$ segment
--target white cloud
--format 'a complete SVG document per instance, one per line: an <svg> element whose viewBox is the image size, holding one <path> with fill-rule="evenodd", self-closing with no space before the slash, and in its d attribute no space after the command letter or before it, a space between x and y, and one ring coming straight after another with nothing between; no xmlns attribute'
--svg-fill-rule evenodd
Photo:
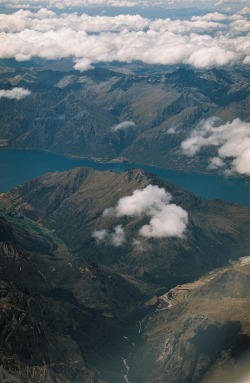
<svg viewBox="0 0 250 383"><path fill-rule="evenodd" d="M245 175L250 175L250 122L244 122L239 119L235 119L231 122L226 123L218 126L220 119L213 117L206 120L203 120L192 132L189 138L181 143L181 150L188 156L195 156L202 148L211 146L218 147L217 152L218 156L211 159L210 168L217 168L225 166L225 160L229 163L230 171Z"/></svg>
<svg viewBox="0 0 250 383"><path fill-rule="evenodd" d="M167 130L167 134L176 134L177 132L176 133L177 128L175 127L171 127Z"/></svg>
<svg viewBox="0 0 250 383"><path fill-rule="evenodd" d="M249 7L245 7L238 12L238 13L243 15L250 14L250 7L248 6Z"/></svg>
<svg viewBox="0 0 250 383"><path fill-rule="evenodd" d="M44 7L61 9L72 8L79 8L95 6L100 6L123 7L133 7L138 5L138 1L131 1L123 0L119 1L115 0L60 0L62 1L56 0L26 0L25 2L18 0L10 0L8 1L4 0L0 2L8 8L39 8Z"/></svg>
<svg viewBox="0 0 250 383"><path fill-rule="evenodd" d="M172 195L156 185L150 185L141 190L139 189L135 190L131 196L122 197L118 202L115 208L109 211L110 214L114 214L118 217L128 216L129 217L139 217L150 216L150 224L142 226L139 232L140 235L146 237L158 238L169 237L183 237L188 221L188 213L180 207L174 204L170 204L172 197Z"/></svg>
<svg viewBox="0 0 250 383"><path fill-rule="evenodd" d="M135 127L135 123L132 121L124 121L116 125L112 126L111 130L115 132L119 130L121 130L126 129L131 127Z"/></svg>
<svg viewBox="0 0 250 383"><path fill-rule="evenodd" d="M99 243L100 242L105 242L112 245L116 247L120 247L123 246L126 240L125 237L125 232L122 226L123 225L118 225L112 230L114 231L110 233L109 231L105 229L93 231L92 237Z"/></svg>
<svg viewBox="0 0 250 383"><path fill-rule="evenodd" d="M20 10L16 13L0 15L0 58L14 58L19 61L29 60L32 56L48 59L57 59L71 57L75 63L75 69L82 71L92 68L94 63L115 61L124 62L130 62L137 60L151 64L164 64L168 65L181 64L188 64L198 68L209 68L238 63L249 64L249 22L245 17L238 15L227 17L220 13L213 13L200 17L195 17L190 20L178 20L164 19L152 20L136 15L119 15L114 17L79 15L75 13L65 13L58 15L50 10L44 8L35 13L25 10ZM226 24L224 18L228 19Z"/></svg>
<svg viewBox="0 0 250 383"><path fill-rule="evenodd" d="M187 212L180 207L174 204L171 204L166 206L160 211L154 214L151 219L148 225L144 225L139 232L142 236L149 237L161 238L166 237L183 237L184 232L185 232L188 221L188 216Z"/></svg>
<svg viewBox="0 0 250 383"><path fill-rule="evenodd" d="M214 157L210 159L210 162L208 167L211 169L218 169L224 167L225 167L225 163L224 162L221 158L217 157Z"/></svg>
<svg viewBox="0 0 250 383"><path fill-rule="evenodd" d="M9 90L0 90L0 98L6 98L15 100L19 100L31 94L32 93L28 90L20 87L14 87L13 89Z"/></svg>
<svg viewBox="0 0 250 383"><path fill-rule="evenodd" d="M242 8L249 0L238 0L237 2L234 0L221 0L217 3L212 0L201 1L195 0L123 0L53 0L26 0L25 2L22 0L1 0L1 4L7 8L39 8L44 7L61 9L65 9L69 8L71 9L89 7L128 7L130 8L135 6L144 8L157 6L164 7L171 7L182 8L191 7L211 9L215 8L219 6L223 10L225 9L225 5L230 5L231 8L238 9Z"/></svg>
<svg viewBox="0 0 250 383"><path fill-rule="evenodd" d="M191 20L196 21L200 20L213 21L223 21L227 19L227 16L225 14L217 12L213 12L215 13L209 13L203 16L193 16L191 19Z"/></svg>
<svg viewBox="0 0 250 383"><path fill-rule="evenodd" d="M111 244L116 247L121 247L125 242L125 233L123 228L122 225L118 225L114 228L114 232L111 235Z"/></svg>
<svg viewBox="0 0 250 383"><path fill-rule="evenodd" d="M109 234L108 230L104 229L102 230L98 230L93 232L92 237L96 239L97 242L100 242L106 240L108 238Z"/></svg>
<svg viewBox="0 0 250 383"><path fill-rule="evenodd" d="M156 185L152 185L150 184L142 190L138 189L134 191L132 195L124 197L119 200L115 209L115 212L118 217L127 216L135 217L145 215L151 216L157 212L162 210L170 201L172 197L170 193L166 192L164 188L160 188Z"/></svg>
<svg viewBox="0 0 250 383"><path fill-rule="evenodd" d="M142 240L137 239L133 239L132 244L135 249L140 252L143 252L145 249L141 241Z"/></svg>

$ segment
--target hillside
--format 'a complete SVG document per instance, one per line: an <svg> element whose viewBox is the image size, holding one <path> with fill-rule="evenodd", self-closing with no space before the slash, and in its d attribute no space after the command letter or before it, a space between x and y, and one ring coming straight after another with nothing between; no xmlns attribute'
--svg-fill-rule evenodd
<svg viewBox="0 0 250 383"><path fill-rule="evenodd" d="M249 354L250 340L249 311L249 289L250 257L245 257L223 269L217 269L193 283L178 286L159 298L159 305L154 314L147 317L141 322L141 336L139 346L131 349L131 353L127 361L129 369L128 378L133 382L159 382L188 383L192 382L211 383L219 382L224 383L246 382L249 378Z"/></svg>
<svg viewBox="0 0 250 383"><path fill-rule="evenodd" d="M8 90L16 87L27 89L31 92L28 96L17 100L5 98L0 98L0 139L10 147L18 148L46 150L54 152L109 161L121 157L133 162L171 168L198 171L207 171L207 157L212 150L207 148L202 155L194 158L186 158L180 150L180 143L189 137L190 132L201 120L216 116L221 118L221 124L239 117L242 121L249 121L249 70L243 66L235 68L217 69L202 71L180 67L161 68L152 66L147 70L135 65L126 65L122 68L114 66L104 68L98 67L93 70L81 73L72 70L62 63L58 71L58 64L44 64L38 67L18 68L2 60L0 88Z"/></svg>
<svg viewBox="0 0 250 383"><path fill-rule="evenodd" d="M229 377L244 377L250 344L249 311L249 283L250 267L249 256L228 264L230 258L237 258L249 252L249 209L219 201L205 201L165 181L136 169L123 173L99 172L86 168L77 168L63 173L51 173L26 183L1 196L0 225L0 294L1 354L0 379L12 383L123 383L151 383L155 382L198 383L228 382ZM175 214L179 215L180 210L188 212L188 221L184 233L170 234L165 230L165 237L148 237L135 236L142 224L158 216L154 209L172 206L176 206ZM151 206L151 211L132 216L120 216L109 208L119 209L126 201L126 209ZM150 195L157 196L160 191L161 200L147 201L142 205L145 190L150 190ZM127 241L117 242L122 234L111 229L117 224L123 226ZM165 200L164 190L172 195L172 201ZM131 197L140 196L135 205L131 206ZM102 230L109 230L104 242L101 237ZM128 242L133 237L137 239L136 245ZM114 242L114 234L119 234ZM93 237L93 232L100 234Z"/></svg>
<svg viewBox="0 0 250 383"><path fill-rule="evenodd" d="M120 355L126 352L127 345L123 338L127 333L127 324L146 310L142 307L151 294L145 293L111 270L104 270L93 262L72 256L63 242L56 234L20 215L11 212L2 207L0 213L0 324L1 328L0 343L0 382L21 383L46 383L50 382L95 383L100 382L100 375L107 376L115 381L119 381L123 367Z"/></svg>
<svg viewBox="0 0 250 383"><path fill-rule="evenodd" d="M249 209L217 200L211 201L204 200L188 192L153 175L137 169L131 170L123 173L101 172L86 168L76 168L62 173L50 173L22 185L3 195L5 201L9 203L9 207L52 230L62 239L73 254L93 261L106 267L110 267L121 274L135 277L145 282L157 284L165 288L170 288L179 283L193 279L210 269L223 265L231 259L248 254L250 217ZM163 202L157 199L159 193L170 193L172 198L168 205L174 206L176 216L183 214L188 215L186 229L181 235L149 234L143 235L140 231L142 227L151 228L147 225L151 220L147 217L151 213L146 211L135 214L118 214L115 210L122 198L131 196L136 191L149 190L148 194L155 196L155 204ZM119 237L120 232L120 243L111 243L115 236ZM145 196L139 193L139 204ZM180 222L170 222L170 226L178 225ZM165 209L165 203L160 209L160 213ZM146 206L152 202L145 201Z"/></svg>

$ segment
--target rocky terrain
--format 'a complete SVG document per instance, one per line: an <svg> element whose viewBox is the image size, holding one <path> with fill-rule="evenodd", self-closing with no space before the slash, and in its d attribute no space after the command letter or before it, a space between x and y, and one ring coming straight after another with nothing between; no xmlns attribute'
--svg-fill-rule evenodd
<svg viewBox="0 0 250 383"><path fill-rule="evenodd" d="M248 122L249 98L249 71L246 67L218 69L200 71L186 68L143 66L134 64L119 66L98 67L93 70L81 73L72 70L67 62L44 63L20 69L9 60L2 60L0 69L1 77L0 85L2 89L11 89L15 86L30 90L30 95L19 100L0 98L0 140L10 147L43 150L108 161L120 158L134 162L171 168L198 171L207 171L206 158L211 149L207 149L203 154L195 158L183 158L183 154L180 150L180 143L187 138L190 132L201 120L214 116L221 118L221 123L238 118Z"/></svg>
<svg viewBox="0 0 250 383"><path fill-rule="evenodd" d="M212 383L219 382L240 382L249 380L249 357L250 337L249 314L249 289L250 257L245 257L225 268L216 270L206 275L200 279L192 283L177 286L159 298L159 305L156 311L142 321L140 344L131 353L127 361L129 368L128 379L132 377L131 382L181 382L185 383L194 382L208 382Z"/></svg>
<svg viewBox="0 0 250 383"><path fill-rule="evenodd" d="M228 368L241 368L241 358L250 345L249 310L249 281L250 263L248 258L236 259L249 254L249 232L250 218L249 209L220 201L205 201L165 181L136 169L124 173L100 172L85 168L77 168L66 172L49 174L26 183L1 196L0 243L0 322L1 330L0 353L1 357L0 376L1 381L15 383L62 383L99 382L114 383L171 382L175 383L202 382L215 382L214 376L224 377ZM188 222L185 235L159 238L144 238L140 246L127 240L121 243L97 240L93 233L107 230L114 235L113 228L122 225L127 238L138 239L138 228L148 220L147 216L120 217L103 213L105 209L116 206L123 197L134 195L135 190L145 190L149 185L171 193L173 203L188 212Z"/></svg>
<svg viewBox="0 0 250 383"><path fill-rule="evenodd" d="M123 173L101 172L86 168L74 168L76 169L59 173L50 173L24 184L8 193L4 194L4 200L9 203L9 207L35 221L41 223L49 229L55 231L75 255L87 258L122 273L170 288L178 283L195 278L207 270L217 266L221 266L229 260L243 255L247 255L249 243L248 229L250 222L249 208L237 206L217 200L213 201L206 201L176 186L153 175L138 169L131 170ZM172 203L184 209L188 214L188 223L186 233L183 238L174 237L150 238L145 237L139 238L136 234L141 225L147 221L145 216L133 217L118 217L114 214L108 215L103 214L105 210L114 207L122 197L131 195L134 190L145 188L149 184L161 187L173 196ZM111 231L118 225L122 225L127 240L124 246L114 246L109 243L98 242L93 236L94 231L106 230ZM141 241L142 249L133 243L137 238Z"/></svg>
<svg viewBox="0 0 250 383"><path fill-rule="evenodd" d="M149 294L136 287L110 269L102 269L96 263L72 256L65 245L57 236L40 225L34 224L22 216L2 208L0 224L0 255L1 259L0 278L0 309L1 340L0 344L1 366L0 372L1 382L63 382L100 382L100 375L109 377L109 381L119 381L123 367L120 354L126 352L127 344L123 337L127 334L129 322L145 311L144 304L149 298Z"/></svg>

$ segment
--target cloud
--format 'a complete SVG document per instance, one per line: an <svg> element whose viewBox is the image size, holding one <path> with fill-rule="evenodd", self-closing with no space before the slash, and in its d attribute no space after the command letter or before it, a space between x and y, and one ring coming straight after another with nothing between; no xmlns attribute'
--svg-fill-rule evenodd
<svg viewBox="0 0 250 383"><path fill-rule="evenodd" d="M118 202L115 208L106 210L106 214L114 214L118 217L128 216L129 217L143 217L147 216L150 217L150 221L148 225L142 226L138 233L142 236L154 238L175 237L183 237L188 221L188 213L180 207L174 204L170 204L172 197L172 195L156 185L150 185L141 190L139 189L135 190L131 196L122 197Z"/></svg>
<svg viewBox="0 0 250 383"><path fill-rule="evenodd" d="M179 133L178 129L179 131L179 128L183 126L183 123L179 123L177 124L173 124L169 129L168 127L167 134L173 135L171 134L177 134Z"/></svg>
<svg viewBox="0 0 250 383"><path fill-rule="evenodd" d="M114 228L114 232L111 235L111 244L116 247L120 247L121 246L125 243L125 233L123 228L122 225L118 225Z"/></svg>
<svg viewBox="0 0 250 383"><path fill-rule="evenodd" d="M105 242L112 245L116 247L120 247L123 246L126 241L125 236L125 232L122 226L123 225L117 225L111 233L107 230L106 229L98 230L93 232L92 237L98 242Z"/></svg>
<svg viewBox="0 0 250 383"><path fill-rule="evenodd" d="M221 158L217 157L214 157L210 159L210 162L208 167L211 169L216 169L220 168L225 167L225 163L224 162Z"/></svg>
<svg viewBox="0 0 250 383"><path fill-rule="evenodd" d="M6 98L15 100L19 100L31 94L32 93L28 90L20 87L14 87L13 89L9 90L0 90L0 98Z"/></svg>
<svg viewBox="0 0 250 383"><path fill-rule="evenodd" d="M248 14L250 14L250 7L245 7L238 12L238 13L243 15Z"/></svg>
<svg viewBox="0 0 250 383"><path fill-rule="evenodd" d="M132 244L136 251L143 252L145 249L141 241L142 240L137 239L133 239Z"/></svg>
<svg viewBox="0 0 250 383"><path fill-rule="evenodd" d="M104 229L102 230L98 230L93 232L92 237L96 239L97 242L100 242L106 240L108 238L109 234L108 230Z"/></svg>
<svg viewBox="0 0 250 383"><path fill-rule="evenodd" d="M138 5L138 1L131 1L123 0L119 1L115 0L60 0L62 1L54 0L26 0L25 2L17 0L10 0L8 1L4 0L0 2L8 8L20 8L24 9L33 8L39 8L44 7L61 9L72 8L97 7L96 6L120 7L133 7Z"/></svg>
<svg viewBox="0 0 250 383"><path fill-rule="evenodd" d="M150 64L162 64L167 65L186 64L205 69L238 63L250 64L249 43L249 22L243 15L226 16L220 13L211 13L201 17L194 17L190 20L180 20L162 19L150 20L139 15L97 16L90 16L86 14L68 13L57 14L50 10L43 8L36 13L25 10L6 15L0 15L0 42L1 46L0 58L14 58L18 61L24 61L36 57L52 60L71 57L74 61L75 69L81 71L91 69L95 63L116 61L123 62L141 61Z"/></svg>
<svg viewBox="0 0 250 383"><path fill-rule="evenodd" d="M165 205L169 203L172 197L170 193L166 192L163 188L160 188L156 185L152 185L150 184L142 190L138 189L134 191L132 195L124 197L119 200L115 209L116 217L129 216L133 217L145 215L152 216L156 211L160 211Z"/></svg>
<svg viewBox="0 0 250 383"><path fill-rule="evenodd" d="M215 13L209 13L205 15L201 16L194 16L190 19L193 21L199 21L203 20L210 21L223 21L227 19L228 18L225 14L217 12L213 12Z"/></svg>
<svg viewBox="0 0 250 383"><path fill-rule="evenodd" d="M132 121L123 121L123 122L113 126L111 129L112 131L117 132L115 131L126 129L130 127L135 127L135 123Z"/></svg>
<svg viewBox="0 0 250 383"><path fill-rule="evenodd" d="M26 0L25 2L22 0L1 0L1 2L5 7L12 8L37 8L46 6L50 8L56 8L60 9L71 8L96 7L131 7L135 6L142 7L159 6L164 7L169 5L172 7L177 5L177 8L195 6L193 7L205 8L209 9L219 5L227 4L231 5L235 7L242 7L249 0L238 0L236 3L235 0L221 0L215 4L213 0L200 1L196 0L136 0L70 0Z"/></svg>
<svg viewBox="0 0 250 383"><path fill-rule="evenodd" d="M188 216L187 212L180 207L174 204L166 205L161 211L155 213L152 217L148 225L144 225L139 232L142 236L149 237L161 238L166 237L183 237L184 232L185 232L188 221Z"/></svg>
<svg viewBox="0 0 250 383"><path fill-rule="evenodd" d="M202 148L209 147L216 147L218 156L210 159L210 168L218 168L225 167L228 162L229 168L227 167L226 172L232 172L244 175L250 175L250 122L244 122L237 118L230 122L220 125L219 126L220 119L213 117L206 120L202 120L198 125L191 133L189 138L182 142L181 147L184 154L191 157L199 153Z"/></svg>

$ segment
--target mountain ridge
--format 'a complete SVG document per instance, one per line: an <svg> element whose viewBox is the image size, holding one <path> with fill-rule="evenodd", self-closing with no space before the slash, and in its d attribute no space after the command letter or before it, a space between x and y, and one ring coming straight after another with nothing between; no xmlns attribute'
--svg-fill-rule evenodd
<svg viewBox="0 0 250 383"><path fill-rule="evenodd" d="M130 74L116 72L111 69L98 68L80 74L74 71L61 71L49 70L44 67L38 68L2 68L1 87L8 89L15 86L27 88L31 91L30 95L20 100L10 100L2 98L0 102L1 117L0 138L8 141L8 147L45 150L57 153L92 158L98 158L106 162L119 157L127 158L130 162L154 165L165 168L180 169L207 172L207 157L212 149L205 150L204 154L194 158L185 157L180 149L181 142L188 138L191 130L202 120L215 116L220 117L222 123L238 118L248 122L249 90L249 78L247 70L243 67L237 68L237 72L232 68L202 71L189 69L182 67L159 73L152 68L153 73L147 74L134 73ZM116 128L122 123L126 123L122 127ZM8 113L11 107L12 113Z"/></svg>
<svg viewBox="0 0 250 383"><path fill-rule="evenodd" d="M246 258L227 265L231 258L237 259L248 252L248 238L250 219L249 209L221 201L206 201L178 187L140 169L133 169L124 173L100 172L87 168L77 168L70 171L51 173L29 181L0 197L0 296L1 356L0 377L13 383L80 383L83 379L88 383L123 383L125 375L130 383L151 382L168 379L170 374L172 383L200 382L201 378L209 378L213 367L216 374L224 351L229 363L238 365L237 357L248 348L249 330L247 326L249 265ZM172 194L172 203L188 211L189 221L185 236L180 238L145 238L142 250L126 242L118 248L110 243L98 243L92 235L95 230L110 229L122 224L126 233L133 236L143 224L147 223L147 216L130 217L102 216L105 209L115 208L122 199L133 196L136 191L144 191L150 186L152 191ZM217 355L211 355L211 348L217 346ZM219 301L226 305L221 315ZM189 362L184 362L187 351L189 355ZM230 319L230 304L234 314ZM65 231L59 228L65 224ZM214 270L218 266L225 268Z"/></svg>

